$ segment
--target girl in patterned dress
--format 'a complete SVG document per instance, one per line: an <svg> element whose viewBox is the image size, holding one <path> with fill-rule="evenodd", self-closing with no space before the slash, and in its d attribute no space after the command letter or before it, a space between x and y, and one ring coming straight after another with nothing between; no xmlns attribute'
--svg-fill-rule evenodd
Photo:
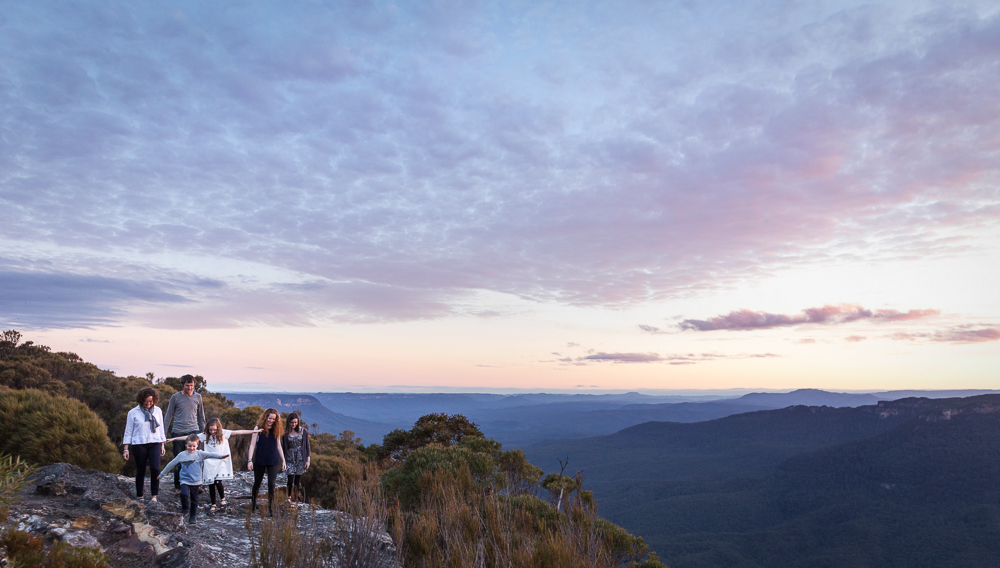
<svg viewBox="0 0 1000 568"><path fill-rule="evenodd" d="M299 495L301 491L300 478L310 466L310 450L308 430L303 426L299 413L297 411L288 415L286 422L286 432L282 437L281 444L287 463L287 490L289 502L299 499Z"/></svg>

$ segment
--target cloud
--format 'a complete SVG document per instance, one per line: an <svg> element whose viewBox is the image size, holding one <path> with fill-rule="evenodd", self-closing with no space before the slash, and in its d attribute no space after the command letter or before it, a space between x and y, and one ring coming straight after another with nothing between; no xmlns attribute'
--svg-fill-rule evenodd
<svg viewBox="0 0 1000 568"><path fill-rule="evenodd" d="M875 260L963 254L1000 215L996 57L1000 16L955 6L928 12L922 4L844 7L831 13L820 5L803 5L791 15L766 3L746 3L733 11L711 1L685 7L683 16L654 2L589 10L569 1L556 9L564 18L537 18L532 8L514 6L501 26L486 5L405 3L261 4L234 10L214 2L137 3L110 2L24 3L4 11L0 76L6 135L0 139L0 236L38 244L38 261L52 261L51 249L125 251L138 256L185 254L265 265L315 278L322 317L358 323L430 319L458 314L471 291L484 290L560 304L618 307L688 295L831 258ZM74 299L66 322L39 307L19 315L20 325L96 325L123 321L139 298L128 294ZM296 303L292 314L256 313L243 302L219 303L200 325L314 324L315 314ZM184 326L163 309L149 325Z"/></svg>
<svg viewBox="0 0 1000 568"><path fill-rule="evenodd" d="M108 340L99 340L88 338L84 339L80 339L79 341L81 342L92 343L112 343Z"/></svg>
<svg viewBox="0 0 1000 568"><path fill-rule="evenodd" d="M914 333L908 333L902 332L889 335L890 339L911 341L922 340L934 342L964 344L982 343L1000 340L1000 327L992 326L985 327L959 326L934 332Z"/></svg>
<svg viewBox="0 0 1000 568"><path fill-rule="evenodd" d="M182 305L190 301L182 295L167 291L170 287L160 282L63 273L32 273L0 271L0 319L0 324L25 328L71 328L110 325L125 315L129 306L144 305Z"/></svg>
<svg viewBox="0 0 1000 568"><path fill-rule="evenodd" d="M657 335L669 333L669 332L664 331L657 327L643 324L638 324L639 329L644 332L650 334Z"/></svg>
<svg viewBox="0 0 1000 568"><path fill-rule="evenodd" d="M928 317L939 314L939 310L927 309L910 310L905 313L890 309L882 310L869 310L855 304L841 304L804 309L802 313L793 315L775 314L742 309L705 320L685 319L678 325L681 329L698 331L737 330L741 331L807 324L840 324L863 320L886 322L904 321Z"/></svg>
<svg viewBox="0 0 1000 568"><path fill-rule="evenodd" d="M157 365L162 366L180 368L193 368L195 367L191 365L171 364L159 364Z"/></svg>
<svg viewBox="0 0 1000 568"><path fill-rule="evenodd" d="M679 365L694 364L698 362L710 361L723 359L774 358L782 356L773 353L751 354L739 354L731 355L716 353L701 353L673 354L661 356L657 353L608 353L600 352L583 357L559 359L560 362L582 365L592 362L633 363L667 363L673 365Z"/></svg>
<svg viewBox="0 0 1000 568"><path fill-rule="evenodd" d="M845 341L852 342L860 342L866 340L866 336L852 335L845 338Z"/></svg>
<svg viewBox="0 0 1000 568"><path fill-rule="evenodd" d="M596 353L577 359L585 361L610 361L618 363L640 363L659 362L665 360L655 353Z"/></svg>

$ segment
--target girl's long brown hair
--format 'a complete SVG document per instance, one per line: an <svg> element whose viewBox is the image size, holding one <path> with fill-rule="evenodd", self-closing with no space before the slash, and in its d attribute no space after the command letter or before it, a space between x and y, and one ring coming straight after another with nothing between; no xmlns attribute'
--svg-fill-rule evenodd
<svg viewBox="0 0 1000 568"><path fill-rule="evenodd" d="M296 433L302 430L302 420L300 415L298 411L294 411L287 416L285 424L285 429L290 433L292 429L291 426L291 422L293 418L297 419L298 421L294 429Z"/></svg>
<svg viewBox="0 0 1000 568"><path fill-rule="evenodd" d="M208 421L205 430L206 442L209 436L216 438L215 439L217 444L221 444L224 440L223 430L220 418L213 418ZM214 435L209 434L210 427L214 424L217 426L216 431Z"/></svg>
<svg viewBox="0 0 1000 568"><path fill-rule="evenodd" d="M257 427L265 431L264 433L275 438L279 438L284 434L284 429L280 414L275 408L269 408L264 410L257 422ZM275 420L270 432L266 432L266 422L267 418L271 413L275 414Z"/></svg>

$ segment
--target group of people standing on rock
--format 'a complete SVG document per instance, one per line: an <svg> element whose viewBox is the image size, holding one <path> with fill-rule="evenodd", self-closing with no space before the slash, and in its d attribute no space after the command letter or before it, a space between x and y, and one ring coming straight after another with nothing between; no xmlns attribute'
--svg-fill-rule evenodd
<svg viewBox="0 0 1000 568"><path fill-rule="evenodd" d="M256 511L257 497L266 473L269 514L273 511L273 497L278 469L287 473L288 499L299 498L301 477L310 466L309 434L297 412L290 413L283 426L279 411L273 408L264 409L253 430L226 430L217 417L206 422L201 394L194 393L195 379L189 375L183 377L182 390L171 396L165 416L158 406L159 392L151 387L142 388L136 395L137 406L128 412L123 440L123 459L134 458L136 467L136 498L142 500L147 466L150 473L150 502L157 503L160 476L174 470L174 490L180 497L181 513L188 516L188 523L195 523L201 486L208 486L211 501L210 512L225 510L227 505L223 481L232 479L234 474L229 440L232 435L251 435L247 469L255 474L251 500L252 511ZM174 459L161 471L160 466L167 442L173 442ZM168 429L173 437L165 437ZM205 450L198 449L203 443Z"/></svg>

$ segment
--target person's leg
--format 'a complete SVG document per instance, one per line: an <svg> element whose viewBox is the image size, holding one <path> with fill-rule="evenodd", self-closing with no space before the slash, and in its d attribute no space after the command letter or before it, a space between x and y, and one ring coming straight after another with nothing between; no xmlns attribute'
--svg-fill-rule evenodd
<svg viewBox="0 0 1000 568"><path fill-rule="evenodd" d="M257 498L262 482L266 470L266 466L259 465L255 466L253 471L254 475L254 483L251 495L251 512L256 512L256 504Z"/></svg>
<svg viewBox="0 0 1000 568"><path fill-rule="evenodd" d="M209 484L209 490L210 502L212 506L216 505L216 488L217 482L212 482L214 483Z"/></svg>
<svg viewBox="0 0 1000 568"><path fill-rule="evenodd" d="M287 486L286 490L287 494L287 498L290 503L293 499L294 476L290 474L287 477Z"/></svg>
<svg viewBox="0 0 1000 568"><path fill-rule="evenodd" d="M179 456L181 452L185 450L185 440L176 440L172 442L172 448L174 456ZM180 468L178 467L174 469L174 484L175 490L181 490L180 475Z"/></svg>
<svg viewBox="0 0 1000 568"><path fill-rule="evenodd" d="M195 522L196 517L196 513L198 505L199 490L200 486L190 486L190 491L191 495L190 500L190 511L189 522Z"/></svg>
<svg viewBox="0 0 1000 568"><path fill-rule="evenodd" d="M180 490L181 510L181 514L184 515L188 514L189 510L190 492L190 486L182 484Z"/></svg>
<svg viewBox="0 0 1000 568"><path fill-rule="evenodd" d="M155 500L158 495L159 489L159 477L161 469L161 448L159 443L153 443L148 445L147 454L147 461L149 465L150 475L150 487L152 500Z"/></svg>
<svg viewBox="0 0 1000 568"><path fill-rule="evenodd" d="M135 459L136 467L135 488L136 486L136 499L142 499L144 491L144 481L146 472L147 458L147 453L148 446L144 444L130 446L130 450Z"/></svg>
<svg viewBox="0 0 1000 568"><path fill-rule="evenodd" d="M223 484L221 480L216 480L213 486L217 489L220 500L220 506L225 508L225 492Z"/></svg>
<svg viewBox="0 0 1000 568"><path fill-rule="evenodd" d="M276 479L280 465L276 464L271 466L267 466L268 492L268 500L269 514L273 516L273 496L275 489L275 485Z"/></svg>

